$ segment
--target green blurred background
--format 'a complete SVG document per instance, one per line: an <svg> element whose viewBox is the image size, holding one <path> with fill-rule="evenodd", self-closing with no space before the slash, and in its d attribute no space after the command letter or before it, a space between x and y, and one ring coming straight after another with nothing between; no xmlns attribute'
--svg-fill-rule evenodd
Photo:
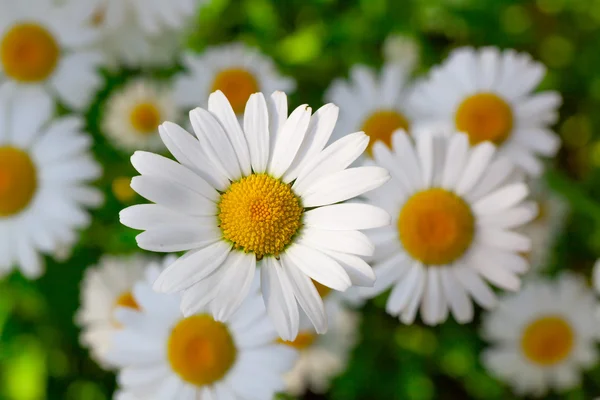
<svg viewBox="0 0 600 400"><path fill-rule="evenodd" d="M186 43L197 52L208 46L241 39L274 58L283 73L297 79L299 89L291 98L292 106L309 102L314 108L322 104L323 92L335 77L346 76L351 65L358 63L379 67L382 63L382 43L389 34L398 33L413 38L420 46L420 61L416 74L422 74L432 65L440 62L453 47L490 45L527 51L550 68L541 88L561 91L564 101L557 130L563 139L563 148L546 175L551 187L566 197L574 210L550 257L549 274L568 268L589 276L593 261L600 255L600 137L596 133L600 120L600 0L228 0L213 0L202 9ZM124 254L138 251L134 240L135 232L118 224L118 211L139 198L117 199L111 190L116 177L130 178L134 172L125 153L116 152L97 131L103 104L111 90L135 76L148 75L168 80L174 70L125 71L105 74L107 83L86 115L88 126L96 141L94 151L106 171L99 184L106 194L105 206L93 212L94 222L83 234L69 261L59 263L48 259L46 275L32 283L15 274L0 282L0 400L110 400L115 386L113 374L101 370L78 344L79 331L72 320L79 303L79 284L85 267L94 264L102 253ZM478 336L479 318L464 327L450 321L440 327L404 326L383 311L384 298L376 298L362 310L361 338L346 372L336 379L327 396L306 395L307 399L359 400L390 399L514 399L509 389L486 374L477 356L485 345ZM600 395L600 367L587 373L581 388L548 399L588 400Z"/></svg>

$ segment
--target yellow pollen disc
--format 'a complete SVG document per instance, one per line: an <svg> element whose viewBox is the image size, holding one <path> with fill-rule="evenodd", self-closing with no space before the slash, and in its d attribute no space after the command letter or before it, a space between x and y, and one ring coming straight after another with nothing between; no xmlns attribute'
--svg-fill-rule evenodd
<svg viewBox="0 0 600 400"><path fill-rule="evenodd" d="M18 213L27 207L35 194L37 187L37 175L36 168L28 154L20 149L5 146L0 148L0 217L7 217Z"/></svg>
<svg viewBox="0 0 600 400"><path fill-rule="evenodd" d="M475 223L473 215L469 206L462 198L451 192L440 188L432 188L414 194L406 201L399 214L398 225L399 236L404 248L411 256L427 265L444 265L452 262L461 257L471 244L474 235Z"/></svg>
<svg viewBox="0 0 600 400"><path fill-rule="evenodd" d="M223 323L215 321L212 317L206 314L199 314L182 319L172 330L168 343L168 359L173 370L186 382L199 386L209 385L222 379L234 364L237 352L233 339L228 329Z"/></svg>
<svg viewBox="0 0 600 400"><path fill-rule="evenodd" d="M370 138L369 144L367 148L367 153L372 156L372 148L376 141L381 141L391 148L391 138L394 131L401 129L408 131L409 127L409 124L406 118L401 114L392 110L381 110L373 113L365 120L361 128Z"/></svg>
<svg viewBox="0 0 600 400"><path fill-rule="evenodd" d="M531 361L540 365L546 366L555 364L565 359L570 353L573 347L574 341L574 333L569 323L559 316L547 316L538 319L529 324L525 329L521 339L521 347L526 357Z"/></svg>
<svg viewBox="0 0 600 400"><path fill-rule="evenodd" d="M314 281L312 281L316 288L321 298L326 298L324 297L328 296L332 289L319 283L319 282L312 280Z"/></svg>
<svg viewBox="0 0 600 400"><path fill-rule="evenodd" d="M229 69L225 69L217 74L211 88L211 92L218 90L222 91L229 101L235 113L240 114L244 112L245 106L251 94L259 91L258 83L253 74L246 70L241 68L233 68Z"/></svg>
<svg viewBox="0 0 600 400"><path fill-rule="evenodd" d="M106 11L105 7L98 7L94 13L92 15L91 20L91 24L96 27L100 26L104 23L106 16Z"/></svg>
<svg viewBox="0 0 600 400"><path fill-rule="evenodd" d="M131 109L130 116L130 121L133 127L136 131L136 133L143 135L150 135L156 133L161 121L161 117L159 109L153 103L140 103Z"/></svg>
<svg viewBox="0 0 600 400"><path fill-rule="evenodd" d="M60 50L58 45L52 34L45 28L39 25L31 23L23 23L15 25L1 38L0 47L0 57L5 73L12 78L18 81L25 82L35 82L42 81L49 77L54 70L58 61Z"/></svg>
<svg viewBox="0 0 600 400"><path fill-rule="evenodd" d="M295 340L291 341L285 341L281 339L277 340L278 343L284 344L294 348L298 350L303 350L311 346L314 342L316 338L316 334L309 332L299 332Z"/></svg>
<svg viewBox="0 0 600 400"><path fill-rule="evenodd" d="M113 180L112 185L112 191L114 195L119 201L123 203L127 203L133 200L136 196L136 192L132 189L130 185L131 181L131 177L118 177Z"/></svg>
<svg viewBox="0 0 600 400"><path fill-rule="evenodd" d="M298 197L292 192L290 186L265 174L254 174L233 183L221 197L218 205L220 226L224 238L233 243L235 248L254 253L259 260L266 255L278 256L290 242L301 226L301 218L303 210Z"/></svg>
<svg viewBox="0 0 600 400"><path fill-rule="evenodd" d="M484 93L486 92L473 95L467 98L461 103L456 112L455 121L457 130L467 133L470 139L470 143L474 145L484 141L490 141L496 144L500 144L509 137L513 126L513 114L510 105L504 100L492 93Z"/></svg>
<svg viewBox="0 0 600 400"><path fill-rule="evenodd" d="M138 304L134 298L131 291L129 291L121 294L117 299L115 303L115 308L118 307L123 307L130 308L136 310L140 310L140 308Z"/></svg>

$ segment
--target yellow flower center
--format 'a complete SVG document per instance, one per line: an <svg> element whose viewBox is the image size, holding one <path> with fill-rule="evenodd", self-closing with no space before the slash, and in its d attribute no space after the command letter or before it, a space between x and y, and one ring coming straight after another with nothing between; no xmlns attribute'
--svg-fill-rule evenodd
<svg viewBox="0 0 600 400"><path fill-rule="evenodd" d="M513 116L511 108L509 104L498 96L492 93L483 92L471 96L467 98L461 103L456 112L455 121L457 130L468 134L471 144L474 145L484 141L490 141L496 144L500 144L509 137L513 124Z"/></svg>
<svg viewBox="0 0 600 400"><path fill-rule="evenodd" d="M222 379L234 364L237 351L232 337L228 329L223 323L215 321L212 317L206 314L200 314L181 319L173 329L168 341L168 359L173 370L185 381L197 386L209 385Z"/></svg>
<svg viewBox="0 0 600 400"><path fill-rule="evenodd" d="M123 203L127 203L134 199L136 192L132 189L130 185L131 179L130 177L118 177L113 180L112 185L112 190L114 195L119 201Z"/></svg>
<svg viewBox="0 0 600 400"><path fill-rule="evenodd" d="M133 296L131 291L128 291L123 293L116 299L115 304L115 308L118 307L123 307L130 308L136 310L140 310L140 308L138 304Z"/></svg>
<svg viewBox="0 0 600 400"><path fill-rule="evenodd" d="M295 340L291 341L285 341L281 339L278 339L277 342L294 348L298 350L303 350L309 347L313 344L316 339L317 335L311 332L299 332Z"/></svg>
<svg viewBox="0 0 600 400"><path fill-rule="evenodd" d="M451 192L440 188L432 188L414 194L406 201L399 214L398 225L399 236L405 250L414 258L428 265L444 265L452 262L461 257L471 244L474 235L475 223L473 215L469 206L462 198Z"/></svg>
<svg viewBox="0 0 600 400"><path fill-rule="evenodd" d="M409 127L408 120L399 112L391 110L381 110L373 113L365 120L362 126L362 130L371 138L367 149L367 153L372 156L372 148L375 142L379 140L386 144L389 147L391 147L391 138L394 131L401 129L408 131Z"/></svg>
<svg viewBox="0 0 600 400"><path fill-rule="evenodd" d="M521 347L526 357L531 361L537 364L545 366L552 365L564 360L570 353L573 347L574 341L574 333L569 323L559 316L546 316L533 321L526 327L521 338Z"/></svg>
<svg viewBox="0 0 600 400"><path fill-rule="evenodd" d="M130 115L130 121L137 134L146 135L155 134L161 121L161 116L160 111L157 106L151 103L139 103L132 108Z"/></svg>
<svg viewBox="0 0 600 400"><path fill-rule="evenodd" d="M42 81L49 77L57 65L60 52L59 46L51 33L45 28L39 25L32 23L23 23L12 26L2 38L0 44L0 57L5 73L12 78L18 81L25 82L35 82Z"/></svg>
<svg viewBox="0 0 600 400"><path fill-rule="evenodd" d="M211 88L211 92L218 90L222 91L229 101L233 109L236 114L241 114L244 112L245 106L251 94L259 91L258 83L253 74L246 70L241 68L233 68L223 70L217 74Z"/></svg>
<svg viewBox="0 0 600 400"><path fill-rule="evenodd" d="M7 217L18 213L27 207L35 194L37 187L37 174L35 165L27 153L17 148L4 146L6 147L0 147L0 217Z"/></svg>
<svg viewBox="0 0 600 400"><path fill-rule="evenodd" d="M93 13L91 18L91 22L92 26L97 27L101 26L105 21L106 17L106 7L98 7Z"/></svg>
<svg viewBox="0 0 600 400"><path fill-rule="evenodd" d="M319 282L312 280L314 281L312 281L316 288L321 298L323 298L323 299L329 295L332 289L319 283Z"/></svg>
<svg viewBox="0 0 600 400"><path fill-rule="evenodd" d="M301 218L303 211L299 198L292 191L290 186L265 174L254 174L232 183L226 192L222 194L218 205L219 209L218 217L224 238L233 243L235 248L248 252L253 252L260 261L266 254L276 256L283 251L301 227Z"/></svg>

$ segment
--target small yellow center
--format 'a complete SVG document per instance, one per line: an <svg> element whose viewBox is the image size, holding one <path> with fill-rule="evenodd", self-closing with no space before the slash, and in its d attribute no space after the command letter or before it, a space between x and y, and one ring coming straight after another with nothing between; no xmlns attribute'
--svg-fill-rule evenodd
<svg viewBox="0 0 600 400"><path fill-rule="evenodd" d="M27 153L17 148L4 146L6 147L0 147L0 217L7 217L18 213L27 207L35 194L37 187L37 174L35 166Z"/></svg>
<svg viewBox="0 0 600 400"><path fill-rule="evenodd" d="M291 341L285 341L281 339L278 339L277 342L294 348L298 350L303 350L309 347L313 344L316 339L316 334L309 332L299 332L295 340Z"/></svg>
<svg viewBox="0 0 600 400"><path fill-rule="evenodd" d="M233 68L223 70L217 74L212 85L211 92L218 90L222 91L229 101L233 109L236 114L241 114L244 112L245 106L251 94L259 91L258 83L253 74L246 70L241 68Z"/></svg>
<svg viewBox="0 0 600 400"><path fill-rule="evenodd" d="M114 195L119 201L123 203L127 203L133 200L136 196L136 192L130 187L131 179L132 178L123 176L124 177L118 177L113 180L112 185L112 191Z"/></svg>
<svg viewBox="0 0 600 400"><path fill-rule="evenodd" d="M546 366L555 364L565 359L570 353L573 347L574 341L574 333L569 323L563 318L559 316L546 316L533 321L526 327L521 338L521 347L526 357L531 361L540 365Z"/></svg>
<svg viewBox="0 0 600 400"><path fill-rule="evenodd" d="M156 105L147 102L143 103L139 103L132 108L130 114L130 121L137 134L144 135L150 135L156 133L157 129L161 122L161 116L160 111Z"/></svg>
<svg viewBox="0 0 600 400"><path fill-rule="evenodd" d="M248 252L253 252L259 260L266 255L276 256L283 251L301 227L301 218L303 211L299 198L292 191L290 186L265 174L254 174L232 183L226 192L222 194L218 205L219 211L218 216L222 232L225 239L233 243L235 248Z"/></svg>
<svg viewBox="0 0 600 400"><path fill-rule="evenodd" d="M469 206L462 198L451 192L440 188L432 188L414 194L406 201L399 214L398 225L399 236L405 250L414 258L428 265L444 265L452 262L461 257L471 244L474 235L475 223L473 215Z"/></svg>
<svg viewBox="0 0 600 400"><path fill-rule="evenodd" d="M509 104L498 96L492 93L483 92L471 96L467 98L461 103L456 112L455 121L457 130L468 134L471 144L474 145L484 141L490 141L496 144L500 144L509 137L513 126L513 117L512 110Z"/></svg>
<svg viewBox="0 0 600 400"><path fill-rule="evenodd" d="M168 343L168 359L173 370L185 381L197 386L209 385L222 379L234 364L237 352L233 339L228 329L223 323L215 321L209 314L199 314L182 319L172 330Z"/></svg>
<svg viewBox="0 0 600 400"><path fill-rule="evenodd" d="M312 280L314 281L312 281L316 288L321 298L323 298L323 299L329 295L332 289L319 283L319 282Z"/></svg>
<svg viewBox="0 0 600 400"><path fill-rule="evenodd" d="M123 307L130 308L136 310L140 310L140 308L138 304L133 296L131 291L128 291L123 293L116 299L115 304L115 308L118 307Z"/></svg>
<svg viewBox="0 0 600 400"><path fill-rule="evenodd" d="M91 22L92 26L97 27L101 26L105 21L106 17L106 8L104 7L98 7L93 13L91 18Z"/></svg>
<svg viewBox="0 0 600 400"><path fill-rule="evenodd" d="M386 144L389 147L391 147L391 140L393 132L400 128L408 131L409 127L408 120L399 112L391 110L381 110L373 113L365 120L362 126L362 130L371 138L367 149L367 153L372 156L372 148L375 142L379 140Z"/></svg>
<svg viewBox="0 0 600 400"><path fill-rule="evenodd" d="M2 38L0 44L0 57L5 73L12 78L18 81L25 82L36 82L43 81L51 75L57 65L60 51L58 44L52 34L45 28L39 25L32 23L23 23L12 26Z"/></svg>

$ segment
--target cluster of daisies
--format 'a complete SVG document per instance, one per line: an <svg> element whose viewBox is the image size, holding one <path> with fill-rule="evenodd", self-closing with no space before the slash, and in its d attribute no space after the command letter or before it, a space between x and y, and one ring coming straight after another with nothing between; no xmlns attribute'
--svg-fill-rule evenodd
<svg viewBox="0 0 600 400"><path fill-rule="evenodd" d="M185 53L178 44L202 3L196 0L142 2L133 0L0 0L0 233L0 275L17 268L30 279L44 271L43 254L65 259L78 240L78 232L90 223L89 209L103 204L103 194L92 185L103 171L91 152L93 143L82 118L103 83L101 69L166 65L178 60L183 68L169 82L140 78L125 83L103 101L100 131L118 152L131 154L131 162L140 175L112 185L116 196L132 198L130 188L149 202L124 209L119 216L123 225L143 232L135 238L140 249L168 254L163 259L145 254L104 256L85 272L77 321L82 329L81 340L102 367L119 372L116 399L236 399L269 400L277 393L326 392L331 379L343 370L358 336L359 307L364 301L389 291L385 311L407 325L419 320L434 327L452 317L461 324L473 321L477 305L484 309L481 333L491 346L481 355L484 366L519 393L542 395L550 388L565 389L578 385L582 370L597 363L596 299L582 277L566 273L551 281L538 275L567 211L565 204L540 182L546 159L555 155L561 143L552 129L562 98L555 92L535 92L546 70L528 55L511 50L458 48L424 76L413 78L419 49L407 38L390 37L384 47L386 61L378 72L367 66L353 66L347 79L334 80L324 95L327 104L315 110L306 104L290 110L286 94L295 90L295 80L281 75L271 59L243 43L214 46L199 54ZM494 288L518 293L498 297Z"/></svg>

